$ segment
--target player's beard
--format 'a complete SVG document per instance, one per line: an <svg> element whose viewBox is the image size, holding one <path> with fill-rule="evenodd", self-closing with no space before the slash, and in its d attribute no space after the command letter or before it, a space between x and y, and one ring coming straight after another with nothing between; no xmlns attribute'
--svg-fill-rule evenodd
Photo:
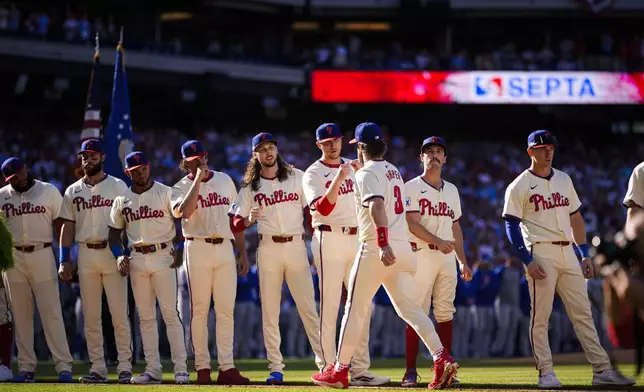
<svg viewBox="0 0 644 392"><path fill-rule="evenodd" d="M16 191L21 193L25 192L31 188L34 185L35 181L35 176L29 171L28 171L26 180L25 184L17 185L12 185L12 186Z"/></svg>
<svg viewBox="0 0 644 392"><path fill-rule="evenodd" d="M86 175L89 177L93 176L99 173L103 170L103 162L99 162L99 163L90 167L85 168L85 166L83 169Z"/></svg>
<svg viewBox="0 0 644 392"><path fill-rule="evenodd" d="M274 167L277 163L277 159L275 157L270 164L265 160L262 162L260 162L261 166L266 168L270 168Z"/></svg>

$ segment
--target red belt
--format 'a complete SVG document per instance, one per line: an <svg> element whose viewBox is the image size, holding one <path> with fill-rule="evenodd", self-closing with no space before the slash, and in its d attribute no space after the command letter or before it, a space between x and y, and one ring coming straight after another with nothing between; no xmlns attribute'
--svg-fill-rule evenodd
<svg viewBox="0 0 644 392"><path fill-rule="evenodd" d="M412 249L415 253L415 251L419 251L420 249L415 242L410 242ZM437 248L436 246L431 244L427 244L428 248L431 250L438 250L438 246Z"/></svg>
<svg viewBox="0 0 644 392"><path fill-rule="evenodd" d="M26 253L30 253L35 251L37 246L35 245L29 245L27 246L14 246L15 249L22 252ZM47 248L52 246L52 243L45 243L42 245L42 249Z"/></svg>
<svg viewBox="0 0 644 392"><path fill-rule="evenodd" d="M156 252L156 251L165 249L169 246L165 243L162 243L158 248L157 245L155 245L133 246L133 249L137 252L144 254L147 254Z"/></svg>
<svg viewBox="0 0 644 392"><path fill-rule="evenodd" d="M96 243L85 243L85 246L90 249L104 249L106 248L108 243L107 241L102 241L104 242Z"/></svg>
<svg viewBox="0 0 644 392"><path fill-rule="evenodd" d="M222 244L224 240L223 238L203 238L202 240L207 243L215 245ZM185 239L188 241L193 241L196 239L193 237L186 237Z"/></svg>
<svg viewBox="0 0 644 392"><path fill-rule="evenodd" d="M350 235L355 235L359 232L357 227L341 227L341 229L342 233ZM316 228L321 231L331 232L333 231L331 226L329 225L320 225Z"/></svg>
<svg viewBox="0 0 644 392"><path fill-rule="evenodd" d="M296 236L271 236L272 241L278 243L283 243L292 242L293 240ZM264 239L264 236L261 234L259 234L259 239L260 241ZM302 233L301 238L303 240L305 239L305 235L303 234Z"/></svg>

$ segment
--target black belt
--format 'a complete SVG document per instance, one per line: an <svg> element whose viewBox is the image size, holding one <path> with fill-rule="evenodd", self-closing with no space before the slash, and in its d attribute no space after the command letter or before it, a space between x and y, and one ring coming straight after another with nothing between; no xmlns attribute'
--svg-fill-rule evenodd
<svg viewBox="0 0 644 392"><path fill-rule="evenodd" d="M104 242L96 243L85 243L85 246L90 249L105 249L107 246L107 241L102 241Z"/></svg>
<svg viewBox="0 0 644 392"><path fill-rule="evenodd" d="M156 251L165 249L169 246L165 243L161 243L159 247L161 249L158 249L157 245L154 244L150 245L138 246L134 246L132 247L136 252L144 254L147 254L156 252Z"/></svg>
<svg viewBox="0 0 644 392"><path fill-rule="evenodd" d="M341 229L342 233L350 235L355 235L359 232L357 227L341 227ZM321 231L331 232L333 231L331 226L329 225L320 225L316 228Z"/></svg>
<svg viewBox="0 0 644 392"><path fill-rule="evenodd" d="M215 245L222 244L224 240L223 238L203 238L202 240L207 243ZM193 241L196 239L193 237L186 237L184 238L188 241Z"/></svg>
<svg viewBox="0 0 644 392"><path fill-rule="evenodd" d="M26 253L30 253L35 251L37 247L37 245L29 245L27 246L14 246L15 249L22 252ZM52 243L44 243L40 249L42 249L47 248L52 246Z"/></svg>
<svg viewBox="0 0 644 392"><path fill-rule="evenodd" d="M294 238L298 237L296 236L271 236L272 241L278 243L283 243L292 242ZM259 234L259 239L260 241L264 239L264 236L261 234ZM305 235L303 234L302 233L301 238L303 240L305 239Z"/></svg>
<svg viewBox="0 0 644 392"><path fill-rule="evenodd" d="M571 242L569 241L555 241L547 242L549 241L546 241L542 242L537 242L537 244L549 244L563 246L567 246L571 244Z"/></svg>
<svg viewBox="0 0 644 392"><path fill-rule="evenodd" d="M411 247L414 252L419 251L420 249L415 242L410 242ZM437 246L431 244L427 244L428 248L431 250L439 250Z"/></svg>

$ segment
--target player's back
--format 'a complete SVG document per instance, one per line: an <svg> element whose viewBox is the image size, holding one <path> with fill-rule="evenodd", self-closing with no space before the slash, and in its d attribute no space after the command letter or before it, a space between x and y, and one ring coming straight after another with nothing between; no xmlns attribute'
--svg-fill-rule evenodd
<svg viewBox="0 0 644 392"><path fill-rule="evenodd" d="M389 241L408 241L408 227L405 214L405 206L403 202L405 195L404 181L398 169L392 164L384 160L370 160L356 174L356 181L358 185L356 190L358 223L360 232L360 242L373 241L377 240L376 229L371 218L368 206L368 201L378 197L383 199L385 211L387 217L389 237Z"/></svg>

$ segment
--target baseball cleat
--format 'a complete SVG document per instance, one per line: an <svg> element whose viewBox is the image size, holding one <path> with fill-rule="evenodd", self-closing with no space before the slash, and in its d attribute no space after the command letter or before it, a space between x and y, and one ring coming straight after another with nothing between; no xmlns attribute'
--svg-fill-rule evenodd
<svg viewBox="0 0 644 392"><path fill-rule="evenodd" d="M562 383L559 381L554 373L549 373L539 377L537 386L541 389L562 389L563 387Z"/></svg>
<svg viewBox="0 0 644 392"><path fill-rule="evenodd" d="M593 386L630 386L635 385L636 381L633 379L625 376L615 370L610 369L601 372L597 372L593 374L593 378L592 383Z"/></svg>
<svg viewBox="0 0 644 392"><path fill-rule="evenodd" d="M18 373L18 374L14 376L13 381L15 383L31 383L35 382L35 373L33 372L27 372L23 371Z"/></svg>
<svg viewBox="0 0 644 392"><path fill-rule="evenodd" d="M335 366L329 366L322 372L314 373L311 378L314 384L320 386L341 389L347 389L349 385L348 374L349 371L348 366L336 371Z"/></svg>
<svg viewBox="0 0 644 392"><path fill-rule="evenodd" d="M239 371L235 368L232 368L225 371L220 370L218 375L217 382L218 385L249 385L251 380L241 375Z"/></svg>
<svg viewBox="0 0 644 392"><path fill-rule="evenodd" d="M162 380L161 379L157 379L153 377L146 373L144 373L137 376L132 377L130 381L131 384L139 384L143 385L148 384L161 384Z"/></svg>
<svg viewBox="0 0 644 392"><path fill-rule="evenodd" d="M402 388L403 387L417 387L418 385L418 381L419 377L417 373L416 369L411 369L406 371L401 383Z"/></svg>
<svg viewBox="0 0 644 392"><path fill-rule="evenodd" d="M131 382L132 377L132 373L128 371L121 371L118 376L118 380L119 384L130 384Z"/></svg>
<svg viewBox="0 0 644 392"><path fill-rule="evenodd" d="M0 382L5 382L13 380L14 376L13 373L10 368L7 367L3 365L0 365Z"/></svg>
<svg viewBox="0 0 644 392"><path fill-rule="evenodd" d="M461 388L461 382L456 377L452 377L452 379L449 385L447 385L448 388L452 388L456 389Z"/></svg>
<svg viewBox="0 0 644 392"><path fill-rule="evenodd" d="M266 384L269 385L282 385L283 383L283 374L280 372L271 372L266 380Z"/></svg>
<svg viewBox="0 0 644 392"><path fill-rule="evenodd" d="M185 372L179 372L175 374L175 383L178 384L189 384L190 382L189 378L189 374Z"/></svg>
<svg viewBox="0 0 644 392"><path fill-rule="evenodd" d="M197 379L196 384L201 385L210 385L212 384L211 373L211 369L207 368L203 369L201 369L197 370Z"/></svg>
<svg viewBox="0 0 644 392"><path fill-rule="evenodd" d="M73 377L71 372L69 371L62 371L58 373L58 382L61 383L72 383L73 381Z"/></svg>
<svg viewBox="0 0 644 392"><path fill-rule="evenodd" d="M86 375L79 378L79 383L87 384L91 384L106 383L108 382L107 378L100 375L94 372L92 372L88 375Z"/></svg>
<svg viewBox="0 0 644 392"><path fill-rule="evenodd" d="M459 366L453 358L444 352L437 361L434 362L434 379L428 386L429 389L442 389L448 387L452 380L453 376L457 373Z"/></svg>
<svg viewBox="0 0 644 392"><path fill-rule="evenodd" d="M350 386L381 386L387 384L391 381L390 378L376 375L368 371L358 376L351 376Z"/></svg>

